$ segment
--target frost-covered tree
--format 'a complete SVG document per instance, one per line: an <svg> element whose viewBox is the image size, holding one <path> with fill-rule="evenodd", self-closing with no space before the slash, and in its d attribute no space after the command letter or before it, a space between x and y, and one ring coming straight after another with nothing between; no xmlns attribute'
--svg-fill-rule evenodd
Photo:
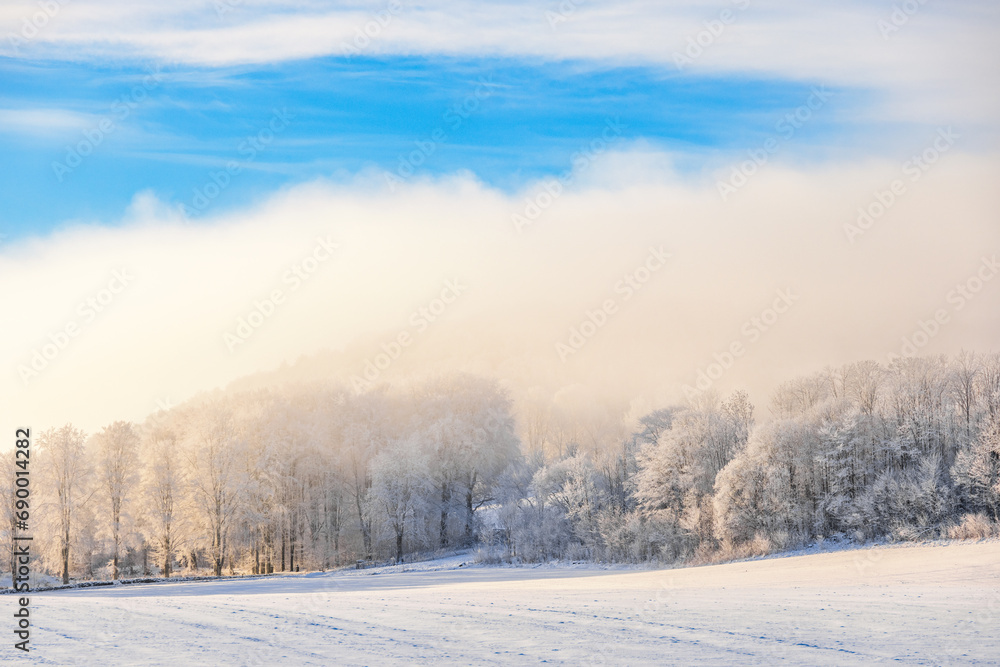
<svg viewBox="0 0 1000 667"><path fill-rule="evenodd" d="M112 579L117 580L119 576L119 560L122 542L122 521L127 502L138 478L138 455L139 437L133 424L121 421L117 421L106 427L95 436L98 457L98 472L102 494L108 510L108 522L112 539Z"/></svg>
<svg viewBox="0 0 1000 667"><path fill-rule="evenodd" d="M363 555L370 559L374 554L372 517L368 510L368 496L372 485L371 464L385 446L390 436L390 415L393 405L384 388L377 388L369 392L351 399L343 430L344 446L346 451L345 460L349 490L356 517L361 538Z"/></svg>
<svg viewBox="0 0 1000 667"><path fill-rule="evenodd" d="M153 545L159 558L162 576L170 578L175 554L183 538L183 520L182 509L185 484L177 435L173 428L166 425L156 425L147 432L143 445L143 457L144 461L142 485L146 520L147 537Z"/></svg>
<svg viewBox="0 0 1000 667"><path fill-rule="evenodd" d="M1000 415L993 418L974 441L968 451L959 454L955 467L954 475L960 484L964 485L972 499L992 515L994 521L1000 521Z"/></svg>
<svg viewBox="0 0 1000 667"><path fill-rule="evenodd" d="M17 504L15 476L14 470L7 466L3 466L4 473L0 481L0 497L3 503L2 516L0 516L0 533L3 537L3 551L8 557L7 567L9 568L13 582L16 575L17 566L16 557L16 542L13 538L17 532L18 514L21 509ZM15 463L13 459L7 461L8 464Z"/></svg>
<svg viewBox="0 0 1000 667"><path fill-rule="evenodd" d="M436 491L438 511L438 541L441 548L448 545L449 516L457 509L461 512L462 540L467 546L473 541L475 530L475 512L486 503L491 502L496 482L501 474L519 453L520 442L516 434L511 401L507 392L496 381L463 374L443 377L427 386L418 405L413 428L423 432L429 455L429 469Z"/></svg>
<svg viewBox="0 0 1000 667"><path fill-rule="evenodd" d="M230 407L220 400L208 403L190 415L191 423L186 435L186 476L190 481L194 502L204 522L215 575L221 576L227 553L228 541L233 520L237 512L246 480L238 466L239 446L237 427Z"/></svg>
<svg viewBox="0 0 1000 667"><path fill-rule="evenodd" d="M92 494L88 487L91 469L85 450L85 434L68 423L61 428L45 430L38 438L38 446L41 475L49 505L55 512L57 533L55 541L58 546L61 579L64 584L69 584L71 551L73 540L74 520L84 504L89 500Z"/></svg>
<svg viewBox="0 0 1000 667"><path fill-rule="evenodd" d="M670 427L660 432L658 440L644 446L640 453L635 495L641 515L656 525L664 540L665 556L674 559L712 540L713 511L711 499L718 473L745 447L749 432L753 425L753 409L745 393L738 392L720 406L711 401L673 414Z"/></svg>
<svg viewBox="0 0 1000 667"><path fill-rule="evenodd" d="M715 534L722 543L728 545L748 542L759 535L774 535L786 531L795 523L794 486L797 466L790 456L788 445L794 442L797 430L794 423L784 420L755 429L744 451L722 469L715 480L714 507Z"/></svg>
<svg viewBox="0 0 1000 667"><path fill-rule="evenodd" d="M501 534L489 536L488 543L497 539L505 549L504 558L508 563L520 555L521 548L519 531L525 520L524 514L529 503L529 490L534 473L541 465L542 451L537 449L528 457L518 457L498 476L495 486L495 499L494 506L496 521L496 528Z"/></svg>
<svg viewBox="0 0 1000 667"><path fill-rule="evenodd" d="M577 547L571 557L594 558L602 556L604 546L600 528L600 517L608 502L607 488L588 455L578 451L566 458L543 468L535 475L534 485L536 489L544 489L549 502L565 517L569 529L568 542Z"/></svg>
<svg viewBox="0 0 1000 667"><path fill-rule="evenodd" d="M373 513L387 524L394 539L394 552L396 563L402 562L404 554L404 540L407 530L425 510L429 483L426 457L416 439L409 438L393 442L372 461L370 499Z"/></svg>
<svg viewBox="0 0 1000 667"><path fill-rule="evenodd" d="M548 466L538 464L537 458L523 473L526 477L529 472L531 476L524 502L516 516L513 540L516 545L518 557L525 561L543 561L564 556L572 540L572 528L564 508L554 501L553 495L560 488L552 482L558 480L550 472Z"/></svg>

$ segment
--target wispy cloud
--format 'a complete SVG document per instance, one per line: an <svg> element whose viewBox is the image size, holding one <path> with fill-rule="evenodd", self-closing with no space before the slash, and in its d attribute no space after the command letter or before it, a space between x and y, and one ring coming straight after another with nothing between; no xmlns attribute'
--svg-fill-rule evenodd
<svg viewBox="0 0 1000 667"><path fill-rule="evenodd" d="M30 109L0 109L0 132L6 133L39 135L49 137L54 133L64 133L82 130L93 125L97 116L61 109L34 108Z"/></svg>
<svg viewBox="0 0 1000 667"><path fill-rule="evenodd" d="M372 25L365 55L491 56L656 64L675 72L674 57L724 9L738 3L655 3L632 0L581 4L554 30L542 5L506 1L468 2L433 0L417 4L401 1L390 22L380 25L377 17L389 11L389 2L377 1L360 3L305 2L292 5L277 1L239 3L221 20L210 3L74 3L21 49L30 57L118 59L124 56L207 66L266 63L344 54L344 46ZM887 38L880 22L892 21L892 7L856 0L834 4L812 0L791 4L774 0L752 0L739 16L684 73L703 74L740 72L796 79L821 80L835 85L869 87L887 92L883 114L935 123L944 114L986 122L1000 115L1000 86L998 82L996 33L1000 11L994 3L977 0L925 5ZM19 22L16 10L9 7L0 25L0 33L17 34ZM27 16L35 4L18 3Z"/></svg>

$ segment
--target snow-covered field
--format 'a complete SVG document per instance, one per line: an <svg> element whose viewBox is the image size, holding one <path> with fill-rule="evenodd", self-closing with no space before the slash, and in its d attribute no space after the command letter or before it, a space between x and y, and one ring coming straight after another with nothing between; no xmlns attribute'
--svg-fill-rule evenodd
<svg viewBox="0 0 1000 667"><path fill-rule="evenodd" d="M136 585L36 593L32 597L32 650L26 662L53 665L237 665L548 664L582 665L695 664L1000 664L1000 542L848 550L675 570L608 570L570 567L504 568L470 566L465 556L400 568L282 576L256 580ZM2 653L6 658L19 657L9 644Z"/></svg>

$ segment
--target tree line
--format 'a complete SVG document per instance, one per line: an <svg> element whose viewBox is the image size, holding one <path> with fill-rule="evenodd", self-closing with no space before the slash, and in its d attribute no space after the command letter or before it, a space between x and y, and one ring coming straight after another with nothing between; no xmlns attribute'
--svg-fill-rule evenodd
<svg viewBox="0 0 1000 667"><path fill-rule="evenodd" d="M459 548L475 548L484 562L527 562L561 559L631 562L699 562L765 553L831 537L856 540L984 536L998 533L1000 506L1000 355L960 354L956 358L902 358L888 365L862 361L790 381L774 392L764 421L742 391L722 399L710 393L633 418L613 409L569 414L546 402L515 401L495 379L459 374L404 386L382 386L360 393L336 385L306 384L206 394L135 424L119 420L88 436L70 424L40 432L34 442L32 514L39 569L64 581L197 572L260 574L333 568L356 561L396 561ZM13 473L6 476L8 507L2 538L11 545L15 522Z"/></svg>

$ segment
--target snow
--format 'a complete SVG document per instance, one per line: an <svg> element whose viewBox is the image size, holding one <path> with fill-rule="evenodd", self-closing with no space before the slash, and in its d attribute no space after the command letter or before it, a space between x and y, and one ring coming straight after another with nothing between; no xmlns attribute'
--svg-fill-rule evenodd
<svg viewBox="0 0 1000 667"><path fill-rule="evenodd" d="M998 664L1000 656L1000 542L989 542L847 550L674 570L475 566L468 554L412 565L281 576L262 579L132 585L33 593L31 651L25 662L42 665L247 665L548 664L560 665L729 664L855 665L892 662L904 664Z"/></svg>

